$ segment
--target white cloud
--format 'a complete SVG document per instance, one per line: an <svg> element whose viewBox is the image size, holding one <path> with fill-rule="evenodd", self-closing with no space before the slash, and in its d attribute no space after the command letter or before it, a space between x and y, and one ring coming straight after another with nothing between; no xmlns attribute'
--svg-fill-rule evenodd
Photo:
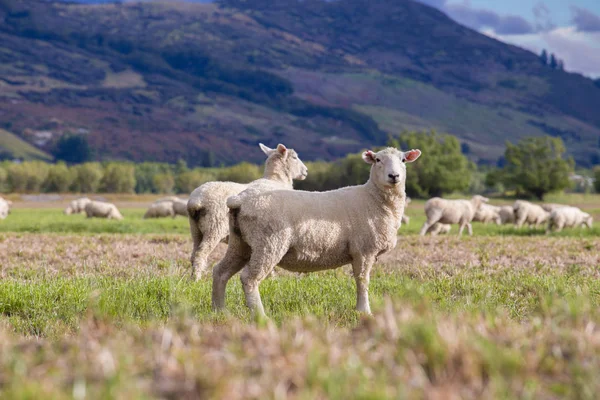
<svg viewBox="0 0 600 400"><path fill-rule="evenodd" d="M532 51L539 54L542 49L546 49L549 53L553 53L560 59L564 60L566 70L570 71L579 72L592 77L600 77L600 32L579 32L575 26L555 28L549 31L532 34L518 35L499 35L490 30L483 31L486 35L508 43L514 44Z"/></svg>

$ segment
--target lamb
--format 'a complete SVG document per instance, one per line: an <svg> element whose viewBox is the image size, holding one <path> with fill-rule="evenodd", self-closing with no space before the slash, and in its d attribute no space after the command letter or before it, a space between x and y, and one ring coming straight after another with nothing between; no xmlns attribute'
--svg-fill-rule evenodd
<svg viewBox="0 0 600 400"><path fill-rule="evenodd" d="M490 200L480 195L476 195L470 200L449 200L436 197L429 200L425 203L425 211L427 219L420 232L421 237L425 235L431 226L438 222L445 224L460 224L458 235L461 236L465 226L467 226L469 235L472 235L472 227L471 222L479 209L483 203L486 203Z"/></svg>
<svg viewBox="0 0 600 400"><path fill-rule="evenodd" d="M451 229L451 225L449 224L445 224L437 222L438 223L436 223L429 227L426 233L430 233L432 237L433 236L437 236L439 234L447 234L449 233Z"/></svg>
<svg viewBox="0 0 600 400"><path fill-rule="evenodd" d="M310 272L336 268L351 263L357 286L357 311L370 313L368 290L371 269L377 258L395 247L405 204L406 163L415 161L421 154L421 150L400 151L394 148L388 148L376 153L367 151L362 154L363 160L371 165L370 178L364 185L352 186L325 192L287 191L280 190L263 192L247 196L241 204L228 204L230 211L230 233L227 253L213 271L213 283L212 302L214 310L222 310L225 305L225 294L227 282L236 273L243 269L241 277L247 305L254 313L265 315L258 288L261 281L266 278L276 266L295 272Z"/></svg>
<svg viewBox="0 0 600 400"><path fill-rule="evenodd" d="M70 203L64 211L64 214L69 215L74 214L78 214L84 212L85 212L85 206L91 201L88 197L84 197L71 201Z"/></svg>
<svg viewBox="0 0 600 400"><path fill-rule="evenodd" d="M587 226L588 228L592 228L593 220L592 216L576 207L562 206L555 209L550 213L546 233L550 233L552 231L560 232L564 227L571 228L581 226Z"/></svg>
<svg viewBox="0 0 600 400"><path fill-rule="evenodd" d="M510 224L514 223L515 219L514 211L513 206L508 205L510 206L501 206L499 211L500 221L501 219L501 224Z"/></svg>
<svg viewBox="0 0 600 400"><path fill-rule="evenodd" d="M501 225L501 218L499 213L500 211L500 207L490 205L486 204L482 204L473 217L473 221L478 222L485 224L492 222L496 223L497 225Z"/></svg>
<svg viewBox="0 0 600 400"><path fill-rule="evenodd" d="M146 212L143 217L144 219L153 218L175 217L175 213L172 201L159 201L161 202L156 202L152 204Z"/></svg>
<svg viewBox="0 0 600 400"><path fill-rule="evenodd" d="M563 204L550 203L546 203L541 205L542 209L550 213L556 209L558 208L565 207L565 205Z"/></svg>
<svg viewBox="0 0 600 400"><path fill-rule="evenodd" d="M230 182L210 182L202 185L193 191L187 204L187 211L189 215L190 229L193 241L193 248L191 257L192 267L192 275L197 281L205 273L209 256L219 242L227 240L229 232L227 199L249 188L255 191L275 189L293 190L292 180L301 180L307 177L307 169L293 149L288 149L283 144L279 144L276 149L272 149L260 143L260 148L267 156L263 178L248 184L241 184ZM237 201L242 202L241 197Z"/></svg>
<svg viewBox="0 0 600 400"><path fill-rule="evenodd" d="M513 207L515 218L515 227L520 228L522 227L524 223L528 223L530 227L534 226L537 228L548 220L550 213L544 210L541 206L522 200L518 200L514 203Z"/></svg>
<svg viewBox="0 0 600 400"><path fill-rule="evenodd" d="M6 219L10 213L11 205L12 207L12 202L1 197L0 198L0 219Z"/></svg>
<svg viewBox="0 0 600 400"><path fill-rule="evenodd" d="M124 218L114 204L105 202L97 201L90 201L85 207L85 212L88 218L96 217L97 218L103 218L121 220Z"/></svg>

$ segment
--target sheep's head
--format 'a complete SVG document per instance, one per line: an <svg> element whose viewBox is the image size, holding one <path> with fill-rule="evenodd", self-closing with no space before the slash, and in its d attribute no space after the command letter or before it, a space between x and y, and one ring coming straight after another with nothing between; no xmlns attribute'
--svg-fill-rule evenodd
<svg viewBox="0 0 600 400"><path fill-rule="evenodd" d="M471 200L472 203L476 212L480 208L482 204L486 203L490 200L489 199L483 196L479 195L475 195Z"/></svg>
<svg viewBox="0 0 600 400"><path fill-rule="evenodd" d="M73 210L71 206L70 205L64 210L64 214L69 215L71 215L73 212Z"/></svg>
<svg viewBox="0 0 600 400"><path fill-rule="evenodd" d="M584 218L584 225L591 229L593 225L593 217L590 215L586 213L584 213L585 217Z"/></svg>
<svg viewBox="0 0 600 400"><path fill-rule="evenodd" d="M307 168L298 156L295 150L289 149L282 144L278 144L277 149L272 149L260 143L259 145L261 149L268 157L266 163L266 173L282 174L291 179L296 180L302 180L306 179L308 172Z"/></svg>
<svg viewBox="0 0 600 400"><path fill-rule="evenodd" d="M400 184L404 185L406 178L406 168L405 163L410 163L418 159L421 154L421 150L411 150L404 152L398 150L390 147L375 153L370 150L363 153L362 157L365 162L372 165L370 180L374 182L378 187L390 189L397 188Z"/></svg>

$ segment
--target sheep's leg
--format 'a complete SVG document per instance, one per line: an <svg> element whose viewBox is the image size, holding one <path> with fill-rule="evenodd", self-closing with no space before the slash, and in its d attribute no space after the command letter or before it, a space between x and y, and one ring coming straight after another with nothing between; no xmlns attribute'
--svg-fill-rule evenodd
<svg viewBox="0 0 600 400"><path fill-rule="evenodd" d="M353 272L356 283L357 297L357 302L356 307L357 311L366 313L367 314L371 314L368 294L368 290L370 279L370 274L374 259L373 257L357 257L352 261Z"/></svg>
<svg viewBox="0 0 600 400"><path fill-rule="evenodd" d="M461 221L459 230L458 235L459 237L462 236L463 231L464 229L467 224L463 222L462 223Z"/></svg>
<svg viewBox="0 0 600 400"><path fill-rule="evenodd" d="M467 223L468 234L471 236L473 235L472 226L472 224L471 223Z"/></svg>
<svg viewBox="0 0 600 400"><path fill-rule="evenodd" d="M225 257L216 265L213 271L212 306L214 311L223 310L225 307L225 296L227 284L230 278L242 269L248 260L250 252L249 246L236 235L230 235L229 243Z"/></svg>
<svg viewBox="0 0 600 400"><path fill-rule="evenodd" d="M249 262L242 272L241 277L242 284L244 291L247 305L254 315L266 316L264 310L260 295L259 288L259 283L267 277L283 257L288 247L284 245L277 245L273 244L260 249L253 249Z"/></svg>
<svg viewBox="0 0 600 400"><path fill-rule="evenodd" d="M432 224L430 224L426 221L422 227L420 232L420 236L424 236L427 232L429 228Z"/></svg>
<svg viewBox="0 0 600 400"><path fill-rule="evenodd" d="M198 281L207 270L208 258L212 252L223 238L217 232L211 232L204 235L200 243L193 254L192 271L192 278Z"/></svg>

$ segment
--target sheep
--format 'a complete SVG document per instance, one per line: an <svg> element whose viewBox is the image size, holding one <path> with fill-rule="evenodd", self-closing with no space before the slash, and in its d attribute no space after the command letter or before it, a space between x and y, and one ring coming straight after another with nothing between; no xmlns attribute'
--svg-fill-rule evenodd
<svg viewBox="0 0 600 400"><path fill-rule="evenodd" d="M402 224L404 224L408 225L410 222L410 218L408 215L404 214L403 213L402 220ZM411 203L411 201L412 201L410 197L407 196L405 202L405 206L409 206L407 205Z"/></svg>
<svg viewBox="0 0 600 400"><path fill-rule="evenodd" d="M576 207L562 206L555 209L549 215L546 233L550 233L552 231L560 232L564 227L571 228L581 226L592 228L593 220L592 216Z"/></svg>
<svg viewBox="0 0 600 400"><path fill-rule="evenodd" d="M192 277L199 280L205 272L209 256L219 242L226 241L229 233L227 199L251 187L256 191L264 189L293 189L292 180L301 180L307 177L307 169L293 149L288 149L283 144L279 144L276 149L272 149L260 143L260 148L267 156L263 178L248 184L241 184L230 182L210 182L202 185L193 191L187 205L191 235L193 240L193 248L191 256L192 270Z"/></svg>
<svg viewBox="0 0 600 400"><path fill-rule="evenodd" d="M162 202L171 202L180 201L182 200L178 197L174 196L169 196L161 198L160 198L155 201L154 201L153 205L154 204Z"/></svg>
<svg viewBox="0 0 600 400"><path fill-rule="evenodd" d="M449 233L451 229L451 225L449 224L445 224L437 222L438 223L436 223L429 227L426 233L430 233L432 237L433 236L437 236L439 234L447 234Z"/></svg>
<svg viewBox="0 0 600 400"><path fill-rule="evenodd" d="M499 213L500 211L500 207L490 205L486 204L482 204L473 217L473 221L478 222L485 224L492 222L496 223L497 225L501 225L501 218Z"/></svg>
<svg viewBox="0 0 600 400"><path fill-rule="evenodd" d="M0 219L6 219L10 213L12 202L1 197L0 198Z"/></svg>
<svg viewBox="0 0 600 400"><path fill-rule="evenodd" d="M363 161L371 165L370 178L365 184L324 192L288 191L279 190L264 192L245 197L242 203L228 200L230 232L229 243L225 257L217 264L213 272L212 306L214 310L222 310L225 305L225 293L228 280L236 273L243 269L241 277L247 305L255 314L265 315L258 287L276 266L294 272L310 272L336 268L351 263L357 286L357 298L356 309L361 312L370 313L368 290L371 269L377 258L395 247L405 204L406 163L415 161L421 154L421 150L400 151L394 148L388 148L376 153L368 150L362 154Z"/></svg>
<svg viewBox="0 0 600 400"><path fill-rule="evenodd" d="M146 212L143 217L145 219L152 218L175 217L175 213L172 201L163 201L159 202L156 202L151 205Z"/></svg>
<svg viewBox="0 0 600 400"><path fill-rule="evenodd" d="M541 205L542 209L550 213L556 209L558 208L565 207L565 205L563 204L550 203L546 203Z"/></svg>
<svg viewBox="0 0 600 400"><path fill-rule="evenodd" d="M501 224L510 224L514 223L515 219L514 211L513 206L506 206L506 205L500 207L499 214L501 222Z"/></svg>
<svg viewBox="0 0 600 400"><path fill-rule="evenodd" d="M124 218L114 204L105 202L97 201L90 201L85 207L85 212L88 218L96 217L97 218L103 218L121 220Z"/></svg>
<svg viewBox="0 0 600 400"><path fill-rule="evenodd" d="M85 206L91 201L88 197L84 197L71 201L64 211L64 214L69 215L73 214L77 214L85 212Z"/></svg>
<svg viewBox="0 0 600 400"><path fill-rule="evenodd" d="M534 226L537 228L548 220L550 213L544 210L541 206L522 200L518 200L513 204L513 208L515 217L515 228L521 228L525 222L531 227Z"/></svg>
<svg viewBox="0 0 600 400"><path fill-rule="evenodd" d="M469 235L472 235L472 227L471 223L475 214L479 209L483 203L487 203L490 200L480 195L476 195L470 200L449 200L436 197L428 200L425 204L425 211L427 219L420 232L421 237L425 235L431 226L438 222L445 224L460 224L458 235L461 236L466 225Z"/></svg>
<svg viewBox="0 0 600 400"><path fill-rule="evenodd" d="M179 199L172 201L172 205L174 213L174 217L178 215L188 217L187 202L186 200Z"/></svg>

